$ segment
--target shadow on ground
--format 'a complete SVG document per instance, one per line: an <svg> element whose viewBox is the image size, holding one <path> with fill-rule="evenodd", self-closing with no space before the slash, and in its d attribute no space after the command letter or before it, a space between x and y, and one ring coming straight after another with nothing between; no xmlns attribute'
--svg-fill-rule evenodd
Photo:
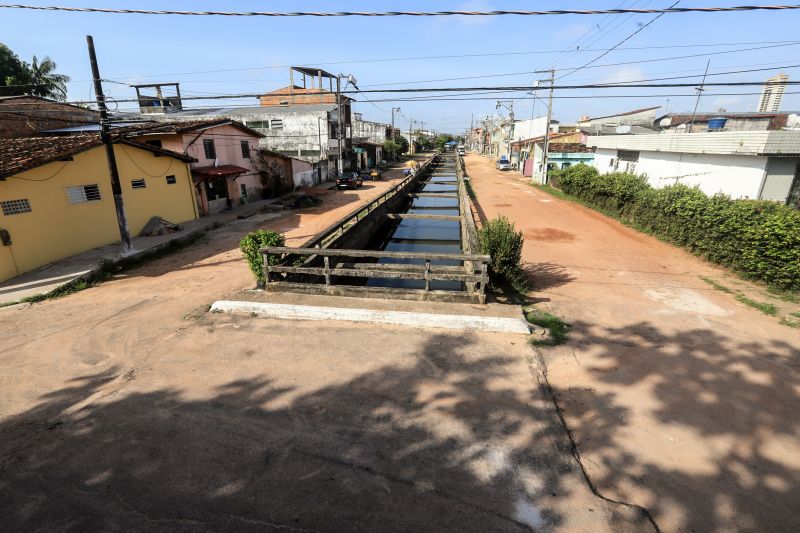
<svg viewBox="0 0 800 533"><path fill-rule="evenodd" d="M84 376L42 398L36 407L0 422L0 531L106 530L193 531L315 530L320 531L512 531L555 528L565 519L556 502L571 493L564 476L575 470L563 432L548 403L542 400L535 386L508 388L498 385L508 379L512 361L518 370L520 360L497 355L472 360L461 353L473 341L434 334L411 364L386 366L338 384L299 394L295 387L278 386L270 376L229 382L209 397L197 398L195 390L148 389L146 384L131 383L114 396L102 391L115 372ZM603 512L601 502L594 501L598 516Z"/></svg>
<svg viewBox="0 0 800 533"><path fill-rule="evenodd" d="M664 531L800 531L800 519L796 512L800 474L800 349L783 342L738 344L710 329L697 329L670 336L652 324L641 322L631 327L598 329L587 323L572 324L570 345L553 352L554 357L574 358L575 347L597 354L578 363L590 378L580 381L597 386L570 387L556 391L596 484L604 494L646 505Z"/></svg>

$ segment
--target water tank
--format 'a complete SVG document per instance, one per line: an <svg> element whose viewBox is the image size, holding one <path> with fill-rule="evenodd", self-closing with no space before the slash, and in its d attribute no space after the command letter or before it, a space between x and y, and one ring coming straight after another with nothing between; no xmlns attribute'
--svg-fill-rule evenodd
<svg viewBox="0 0 800 533"><path fill-rule="evenodd" d="M722 117L718 117L709 119L708 124L708 131L722 130L726 126L727 118Z"/></svg>

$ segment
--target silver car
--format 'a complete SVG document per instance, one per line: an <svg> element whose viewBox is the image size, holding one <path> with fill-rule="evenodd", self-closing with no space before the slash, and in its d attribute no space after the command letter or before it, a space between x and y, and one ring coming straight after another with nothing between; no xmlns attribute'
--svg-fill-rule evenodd
<svg viewBox="0 0 800 533"><path fill-rule="evenodd" d="M496 163L496 168L499 170L504 171L509 170L511 169L511 165L509 161L505 159L499 159Z"/></svg>

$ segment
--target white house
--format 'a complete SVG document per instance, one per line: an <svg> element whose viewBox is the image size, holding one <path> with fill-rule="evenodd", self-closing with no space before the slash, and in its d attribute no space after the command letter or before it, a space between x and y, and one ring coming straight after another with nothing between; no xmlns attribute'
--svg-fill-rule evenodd
<svg viewBox="0 0 800 533"><path fill-rule="evenodd" d="M690 133L662 133L643 135L590 136L586 144L596 148L593 165L602 173L625 171L646 175L650 184L657 187L680 183L698 187L708 195L720 193L736 198L763 199L796 205L800 200L800 131L725 131Z"/></svg>

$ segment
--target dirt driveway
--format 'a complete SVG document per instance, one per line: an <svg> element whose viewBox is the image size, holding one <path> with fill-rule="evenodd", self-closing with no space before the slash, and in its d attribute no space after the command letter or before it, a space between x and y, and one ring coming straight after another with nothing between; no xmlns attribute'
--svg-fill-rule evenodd
<svg viewBox="0 0 800 533"><path fill-rule="evenodd" d="M290 244L298 244L392 184L385 180L355 192L324 192L322 206L285 215L247 219L214 231L193 247L66 298L0 310L0 531L547 531L638 531L642 521L594 497L582 479L552 405L537 385L525 337L451 333L390 327L292 322L206 313L206 305L254 282L236 247L242 233L263 226L288 233Z"/></svg>
<svg viewBox="0 0 800 533"><path fill-rule="evenodd" d="M496 171L485 157L468 156L467 167L483 216L506 215L524 232L527 269L537 288L534 298L573 325L569 343L563 346L544 350L551 383L556 389L589 473L605 496L642 505L650 510L663 531L799 531L800 521L796 510L800 493L800 332L735 301L731 296L711 289L699 276L725 277L725 273L686 253L581 206L555 198L528 185L519 174Z"/></svg>

